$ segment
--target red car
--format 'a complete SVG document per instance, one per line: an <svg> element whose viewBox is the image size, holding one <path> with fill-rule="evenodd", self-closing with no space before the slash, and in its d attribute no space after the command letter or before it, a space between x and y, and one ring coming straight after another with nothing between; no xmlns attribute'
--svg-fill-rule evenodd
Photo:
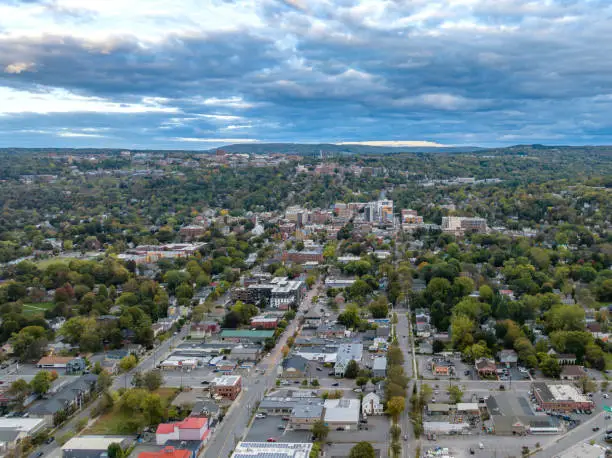
<svg viewBox="0 0 612 458"><path fill-rule="evenodd" d="M277 442L277 439L273 437L271 437L267 439L267 442Z"/></svg>

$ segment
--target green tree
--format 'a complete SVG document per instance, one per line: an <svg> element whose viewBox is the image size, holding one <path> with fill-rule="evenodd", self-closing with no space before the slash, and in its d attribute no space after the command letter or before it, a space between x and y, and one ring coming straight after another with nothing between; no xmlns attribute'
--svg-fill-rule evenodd
<svg viewBox="0 0 612 458"><path fill-rule="evenodd" d="M18 379L11 383L8 393L14 400L17 405L18 409L21 409L26 398L31 392L31 388L29 384L23 379Z"/></svg>
<svg viewBox="0 0 612 458"><path fill-rule="evenodd" d="M111 443L108 447L107 452L108 458L124 458L125 456L124 452L119 443Z"/></svg>
<svg viewBox="0 0 612 458"><path fill-rule="evenodd" d="M455 404L461 402L463 396L463 392L458 386L454 385L449 388L449 395L451 402Z"/></svg>
<svg viewBox="0 0 612 458"><path fill-rule="evenodd" d="M23 361L37 360L41 358L48 343L47 332L42 326L26 326L17 333L12 335L11 340L14 353Z"/></svg>
<svg viewBox="0 0 612 458"><path fill-rule="evenodd" d="M439 340L434 340L432 345L433 353L436 354L444 351L445 347L445 343Z"/></svg>
<svg viewBox="0 0 612 458"><path fill-rule="evenodd" d="M359 367L358 363L354 360L350 360L347 365L344 376L349 379L355 379L358 375L359 371Z"/></svg>
<svg viewBox="0 0 612 458"><path fill-rule="evenodd" d="M349 454L349 458L376 458L376 454L372 444L368 442L363 441L358 443L352 447Z"/></svg>
<svg viewBox="0 0 612 458"><path fill-rule="evenodd" d="M315 440L320 441L324 441L329 433L329 428L322 420L318 420L314 423L313 424L312 429L312 433L315 438Z"/></svg>
<svg viewBox="0 0 612 458"><path fill-rule="evenodd" d="M30 383L30 386L33 392L39 395L43 395L47 393L51 386L51 374L47 371L38 371Z"/></svg>
<svg viewBox="0 0 612 458"><path fill-rule="evenodd" d="M120 369L125 372L127 372L137 366L138 362L135 356L131 354L127 356L126 356L120 360L119 365Z"/></svg>
<svg viewBox="0 0 612 458"><path fill-rule="evenodd" d="M538 355L540 360L539 367L544 375L548 377L554 378L558 378L561 372L561 367L556 359L546 354Z"/></svg>
<svg viewBox="0 0 612 458"><path fill-rule="evenodd" d="M363 389L364 386L368 384L369 379L370 378L361 376L356 378L356 385Z"/></svg>
<svg viewBox="0 0 612 458"><path fill-rule="evenodd" d="M143 382L145 387L150 391L154 391L160 388L163 383L163 376L160 370L151 370L143 373Z"/></svg>
<svg viewBox="0 0 612 458"><path fill-rule="evenodd" d="M392 416L394 423L397 423L400 414L404 411L405 407L405 398L402 396L394 396L388 401L387 406L387 412Z"/></svg>
<svg viewBox="0 0 612 458"><path fill-rule="evenodd" d="M451 333L452 335L451 340L453 345L457 350L462 351L466 347L472 344L474 340L473 335L475 324L469 317L462 315L454 315L451 320Z"/></svg>

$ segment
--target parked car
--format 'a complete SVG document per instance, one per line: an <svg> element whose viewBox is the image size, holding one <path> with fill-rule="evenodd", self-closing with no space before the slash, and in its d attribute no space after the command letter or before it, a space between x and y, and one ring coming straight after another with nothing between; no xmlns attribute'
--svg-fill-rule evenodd
<svg viewBox="0 0 612 458"><path fill-rule="evenodd" d="M592 428L592 432L593 431L595 432L600 430L600 427L598 426L596 426Z"/></svg>
<svg viewBox="0 0 612 458"><path fill-rule="evenodd" d="M54 440L54 438L55 437L51 436L49 437L45 440L45 444L51 444Z"/></svg>
<svg viewBox="0 0 612 458"><path fill-rule="evenodd" d="M200 383L203 385L207 385L211 382L205 380Z"/></svg>
<svg viewBox="0 0 612 458"><path fill-rule="evenodd" d="M336 382L331 385L335 387L339 386L339 384L340 383Z"/></svg>
<svg viewBox="0 0 612 458"><path fill-rule="evenodd" d="M267 439L267 442L277 442L277 438L273 437L271 437Z"/></svg>
<svg viewBox="0 0 612 458"><path fill-rule="evenodd" d="M276 427L280 430L284 430L285 429L285 425L284 424L280 424Z"/></svg>
<svg viewBox="0 0 612 458"><path fill-rule="evenodd" d="M610 396L606 393L605 392L602 396L603 398L608 399L609 397Z"/></svg>
<svg viewBox="0 0 612 458"><path fill-rule="evenodd" d="M352 390L354 391L352 392L358 393L362 393L362 389L358 388L356 388Z"/></svg>
<svg viewBox="0 0 612 458"><path fill-rule="evenodd" d="M266 418L266 414L262 413L259 413L255 415L255 418L259 419L263 419Z"/></svg>
<svg viewBox="0 0 612 458"><path fill-rule="evenodd" d="M469 451L470 454L473 455L475 454L475 450L472 448L470 448Z"/></svg>
<svg viewBox="0 0 612 458"><path fill-rule="evenodd" d="M322 371L323 370L319 367L316 367L317 372L318 371Z"/></svg>

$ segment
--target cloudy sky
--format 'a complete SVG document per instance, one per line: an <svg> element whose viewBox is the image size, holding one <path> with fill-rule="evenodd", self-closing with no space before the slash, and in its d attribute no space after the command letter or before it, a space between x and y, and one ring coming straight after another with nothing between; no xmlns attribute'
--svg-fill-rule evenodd
<svg viewBox="0 0 612 458"><path fill-rule="evenodd" d="M0 0L0 146L43 146L208 149L225 143L244 142L428 142L451 145L501 145L523 143L568 144L612 144L612 0Z"/></svg>

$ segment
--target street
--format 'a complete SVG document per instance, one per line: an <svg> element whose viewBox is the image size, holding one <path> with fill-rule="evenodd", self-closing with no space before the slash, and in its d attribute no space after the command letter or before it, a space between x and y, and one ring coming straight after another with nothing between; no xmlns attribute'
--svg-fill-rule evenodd
<svg viewBox="0 0 612 458"><path fill-rule="evenodd" d="M257 366L260 370L260 374L254 373L243 378L243 389L241 395L235 400L209 442L204 452L204 457L213 458L228 457L237 443L245 437L248 425L251 420L253 408L261 401L266 391L275 386L277 373L276 371L282 359L282 348L286 343L288 338L296 332L298 320L296 316L279 339L274 349ZM317 294L318 284L316 284L308 292L303 301L307 313L312 305L312 298Z"/></svg>

